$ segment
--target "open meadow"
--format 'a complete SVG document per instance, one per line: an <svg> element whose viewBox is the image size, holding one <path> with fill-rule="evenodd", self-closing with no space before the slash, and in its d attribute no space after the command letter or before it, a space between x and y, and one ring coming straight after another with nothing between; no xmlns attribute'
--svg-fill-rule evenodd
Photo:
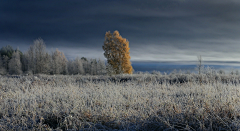
<svg viewBox="0 0 240 131"><path fill-rule="evenodd" d="M111 76L95 76L65 75L54 76L46 75L24 76L0 76L0 130L57 130L74 130L78 131L87 130L120 130L124 131L151 130L196 130L200 131L205 130L231 130L235 131L240 130L240 76L236 75L228 75L208 73L199 75L195 74L162 74L158 73L152 74L140 74Z"/></svg>

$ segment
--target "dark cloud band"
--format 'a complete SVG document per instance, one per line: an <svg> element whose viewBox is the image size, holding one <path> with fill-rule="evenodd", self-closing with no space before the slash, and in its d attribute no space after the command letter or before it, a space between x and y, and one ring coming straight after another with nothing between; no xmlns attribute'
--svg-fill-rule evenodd
<svg viewBox="0 0 240 131"><path fill-rule="evenodd" d="M147 0L118 0L114 1L110 0L74 0L70 1L56 0L43 0L39 1L35 0L25 0L21 1L15 0L9 1L0 1L0 40L2 46L11 43L15 46L17 45L25 49L31 44L33 40L39 37L43 38L49 48L61 48L66 55L70 57L74 57L78 55L92 56L96 53L96 57L103 56L101 47L103 43L105 32L109 31L119 30L120 34L129 40L130 44L130 49L132 60L169 60L192 59L200 54L204 54L207 59L228 60L237 60L238 51L236 50L239 46L240 22L240 2L236 0ZM90 52L85 54L81 53L81 49L86 49ZM143 52L144 57L139 57L138 50ZM74 55L70 52L74 49Z"/></svg>

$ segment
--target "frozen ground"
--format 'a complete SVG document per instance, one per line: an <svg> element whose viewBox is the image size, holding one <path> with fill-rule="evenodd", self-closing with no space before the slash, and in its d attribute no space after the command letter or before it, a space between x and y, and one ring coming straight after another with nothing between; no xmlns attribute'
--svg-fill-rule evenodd
<svg viewBox="0 0 240 131"><path fill-rule="evenodd" d="M154 74L147 74L123 75L113 77L101 76L49 76L45 75L27 76L0 76L0 130L94 130L120 130L124 131L147 130L240 130L240 87L239 83L240 77L236 75L224 75L207 73L202 75L190 74L178 74L164 75L158 73Z"/></svg>

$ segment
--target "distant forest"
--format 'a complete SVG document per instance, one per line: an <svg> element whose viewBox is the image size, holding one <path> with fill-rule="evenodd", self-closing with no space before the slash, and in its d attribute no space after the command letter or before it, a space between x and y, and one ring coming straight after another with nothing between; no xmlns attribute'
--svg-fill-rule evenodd
<svg viewBox="0 0 240 131"><path fill-rule="evenodd" d="M101 75L106 74L106 68L105 61L100 59L88 59L84 57L78 57L73 60L68 60L65 56L63 52L61 52L57 49L53 52L50 53L46 51L46 46L44 42L40 37L39 39L35 40L33 45L31 45L27 51L23 53L19 49L15 49L15 50L9 45L5 46L0 49L0 57L1 55L0 64L0 74L2 75L11 74L9 75L32 74L45 74L52 75L57 74L70 75L74 75L78 74L85 75L87 74L92 75Z"/></svg>

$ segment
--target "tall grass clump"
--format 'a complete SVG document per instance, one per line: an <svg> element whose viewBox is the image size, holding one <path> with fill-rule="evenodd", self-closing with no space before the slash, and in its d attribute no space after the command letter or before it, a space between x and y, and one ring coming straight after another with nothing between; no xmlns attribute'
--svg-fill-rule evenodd
<svg viewBox="0 0 240 131"><path fill-rule="evenodd" d="M107 76L49 76L45 75L31 76L19 76L15 77L9 76L0 76L0 130L68 130L72 129L77 130L164 130L231 130L235 131L240 129L240 102L239 98L240 94L239 75L225 75L214 72L209 69L207 72L201 74L181 73L166 74L156 73L148 74L118 75L109 77Z"/></svg>

